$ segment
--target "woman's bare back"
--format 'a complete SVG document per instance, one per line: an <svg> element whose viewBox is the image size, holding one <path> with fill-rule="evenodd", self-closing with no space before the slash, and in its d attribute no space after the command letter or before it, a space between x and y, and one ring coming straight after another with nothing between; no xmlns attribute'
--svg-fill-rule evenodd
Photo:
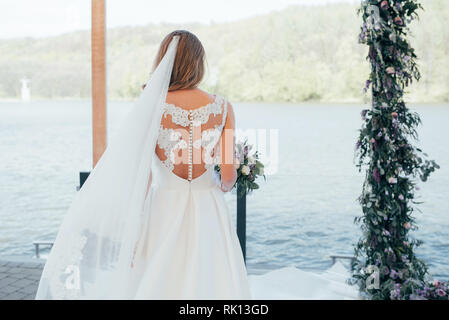
<svg viewBox="0 0 449 320"><path fill-rule="evenodd" d="M162 118L158 141L156 148L156 153L158 157L164 164L168 168L175 174L183 179L192 180L198 177L206 171L208 167L217 163L217 151L220 145L220 140L221 134L225 126L228 115L228 104L224 98L218 95L212 95L199 89L186 89L169 92L168 91L164 113Z"/></svg>

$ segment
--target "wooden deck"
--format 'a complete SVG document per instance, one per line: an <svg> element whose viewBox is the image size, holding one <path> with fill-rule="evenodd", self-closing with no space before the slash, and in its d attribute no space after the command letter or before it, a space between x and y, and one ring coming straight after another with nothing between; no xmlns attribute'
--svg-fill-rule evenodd
<svg viewBox="0 0 449 320"><path fill-rule="evenodd" d="M45 262L45 260L39 259L33 259L25 257L21 258L13 257L0 258L0 300L34 300L37 290L40 278ZM248 274L263 274L277 268L261 264L248 266Z"/></svg>
<svg viewBox="0 0 449 320"><path fill-rule="evenodd" d="M37 259L11 258L0 258L0 300L30 300L34 299L38 286L40 278L44 265L44 261Z"/></svg>

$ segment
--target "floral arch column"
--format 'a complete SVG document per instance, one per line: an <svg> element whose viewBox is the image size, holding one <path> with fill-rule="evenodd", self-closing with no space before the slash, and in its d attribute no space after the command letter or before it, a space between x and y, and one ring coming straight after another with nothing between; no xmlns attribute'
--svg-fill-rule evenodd
<svg viewBox="0 0 449 320"><path fill-rule="evenodd" d="M447 299L447 284L438 282L431 284L426 282L427 274L426 264L415 256L414 250L421 242L409 239L409 231L416 228L413 216L415 191L417 178L426 181L430 173L439 167L434 161L426 159L426 154L412 144L412 140L417 139L417 127L420 123L419 115L410 111L406 106L404 99L404 91L413 80L419 80L420 74L415 60L417 57L407 37L409 32L408 25L418 18L418 12L422 7L417 0L363 0L359 12L363 19L359 42L369 47L368 60L371 66L371 73L365 88L366 93L370 88L372 103L371 108L362 112L363 123L357 145L358 166L360 170L366 168L366 177L363 188L363 192L359 199L362 206L363 215L355 219L361 226L363 234L355 249L357 260L353 265L353 279L360 287L362 294L369 299L428 299L441 298Z"/></svg>

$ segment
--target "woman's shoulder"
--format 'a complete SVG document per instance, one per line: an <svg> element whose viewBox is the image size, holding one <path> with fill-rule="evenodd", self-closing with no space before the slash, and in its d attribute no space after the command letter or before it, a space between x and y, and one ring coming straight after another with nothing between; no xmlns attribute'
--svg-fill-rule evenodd
<svg viewBox="0 0 449 320"><path fill-rule="evenodd" d="M212 101L216 101L222 104L225 102L228 108L232 108L232 105L228 98L224 95L220 93L211 93L204 91L209 97L211 100Z"/></svg>
<svg viewBox="0 0 449 320"><path fill-rule="evenodd" d="M186 90L186 89L171 91L167 94L167 98L166 100L167 104L181 107L183 109L196 109L208 106L209 107L221 107L224 105L228 112L233 112L232 105L225 95L218 93L213 93L200 89L196 88Z"/></svg>

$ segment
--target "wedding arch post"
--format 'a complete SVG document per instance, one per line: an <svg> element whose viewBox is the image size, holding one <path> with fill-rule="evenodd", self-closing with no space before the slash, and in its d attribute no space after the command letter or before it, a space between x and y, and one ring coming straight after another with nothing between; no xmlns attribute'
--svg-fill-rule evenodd
<svg viewBox="0 0 449 320"><path fill-rule="evenodd" d="M362 16L363 22L359 41L369 47L368 59L371 67L371 74L366 83L365 92L371 92L371 108L362 111L363 124L356 146L359 170L366 168L366 176L362 194L359 199L364 214L354 220L361 225L363 234L355 249L356 260L353 264L353 279L359 286L363 295L369 299L404 299L437 298L442 291L437 291L442 282L430 284L427 280L427 265L415 256L414 249L422 243L409 237L409 231L416 228L413 212L417 176L424 182L438 166L434 161L425 159L427 155L410 142L417 137L417 127L421 122L419 115L410 111L406 106L404 98L404 91L413 80L420 80L420 75L416 60L417 56L408 39L409 26L418 16L418 10L422 8L417 0L362 0L359 12Z"/></svg>
<svg viewBox="0 0 449 320"><path fill-rule="evenodd" d="M106 31L105 0L91 0L91 56L92 102L92 149L93 161L92 168L94 168L104 152L107 144L107 106L106 83ZM79 190L87 179L90 172L79 172L80 184L77 188Z"/></svg>
<svg viewBox="0 0 449 320"><path fill-rule="evenodd" d="M93 168L102 155L106 148L107 141L106 106L106 34L105 11L105 0L91 0L92 21L91 28L92 72L92 130Z"/></svg>

